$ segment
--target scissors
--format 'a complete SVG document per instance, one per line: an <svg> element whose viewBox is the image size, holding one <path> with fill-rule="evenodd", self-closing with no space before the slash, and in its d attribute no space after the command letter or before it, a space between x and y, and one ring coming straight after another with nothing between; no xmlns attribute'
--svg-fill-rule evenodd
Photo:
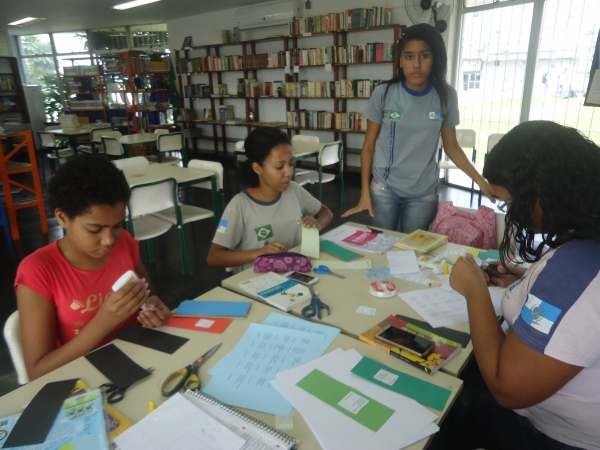
<svg viewBox="0 0 600 450"><path fill-rule="evenodd" d="M299 282L308 287L310 291L311 295L311 303L302 309L302 315L305 317L314 317L316 314L319 319L323 318L322 317L321 310L326 309L329 316L330 314L330 310L329 306L321 301L317 295L312 285L305 283Z"/></svg>
<svg viewBox="0 0 600 450"><path fill-rule="evenodd" d="M170 397L182 388L196 390L200 388L200 381L198 375L198 368L217 351L222 344L220 343L212 348L196 360L185 367L171 374L166 378L161 387L161 392L163 396ZM170 390L166 390L172 386L173 386Z"/></svg>
<svg viewBox="0 0 600 450"><path fill-rule="evenodd" d="M113 383L103 383L99 388L107 395L106 400L107 398L107 403L112 404L120 402L124 398L125 392L131 385L131 384L120 388L120 387ZM151 367L146 370L149 372L153 372L155 368Z"/></svg>
<svg viewBox="0 0 600 450"><path fill-rule="evenodd" d="M313 269L314 272L318 274L325 274L332 275L339 278L343 279L347 278L345 276L332 272L328 267L323 265L319 265L318 267L314 268Z"/></svg>

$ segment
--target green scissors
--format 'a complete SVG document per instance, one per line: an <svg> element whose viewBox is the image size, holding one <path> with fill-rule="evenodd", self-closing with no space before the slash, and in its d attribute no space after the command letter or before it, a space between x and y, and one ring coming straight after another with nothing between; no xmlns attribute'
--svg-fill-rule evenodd
<svg viewBox="0 0 600 450"><path fill-rule="evenodd" d="M196 390L200 388L200 382L198 374L198 370L201 365L217 351L222 344L220 343L211 349L192 363L185 367L171 374L166 378L161 387L161 392L164 397L170 397L182 388Z"/></svg>

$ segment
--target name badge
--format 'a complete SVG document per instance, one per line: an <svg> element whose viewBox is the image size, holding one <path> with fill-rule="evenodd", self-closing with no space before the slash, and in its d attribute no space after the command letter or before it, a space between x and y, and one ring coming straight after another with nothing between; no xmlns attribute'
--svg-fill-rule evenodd
<svg viewBox="0 0 600 450"><path fill-rule="evenodd" d="M432 120L441 120L442 118L441 113L436 111L437 112L429 112L429 119Z"/></svg>

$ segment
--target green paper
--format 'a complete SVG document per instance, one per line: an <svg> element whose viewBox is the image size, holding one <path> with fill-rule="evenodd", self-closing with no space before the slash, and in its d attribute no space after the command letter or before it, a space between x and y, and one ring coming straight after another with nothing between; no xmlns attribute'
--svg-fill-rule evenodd
<svg viewBox="0 0 600 450"><path fill-rule="evenodd" d="M318 228L307 228L302 226L301 254L310 258L318 259L320 255L319 244L319 232Z"/></svg>
<svg viewBox="0 0 600 450"><path fill-rule="evenodd" d="M379 386L410 398L414 399L423 405L437 410L442 411L452 391L420 379L395 370L367 357L363 357L359 363L351 370L351 372ZM398 376L397 379L391 386L373 377L382 370Z"/></svg>
<svg viewBox="0 0 600 450"><path fill-rule="evenodd" d="M318 263L327 267L333 270L345 269L350 270L357 270L372 269L372 263L370 259L364 259L366 260L353 261L349 262L341 261L330 260L326 261L322 260Z"/></svg>
<svg viewBox="0 0 600 450"><path fill-rule="evenodd" d="M489 259L496 261L500 261L500 255L498 250L492 249L488 249L490 250L482 251L480 252L479 257L481 260L485 262Z"/></svg>
<svg viewBox="0 0 600 450"><path fill-rule="evenodd" d="M351 261L355 259L361 258L363 255L353 252L342 247L328 240L320 241L320 250L331 255L336 257L344 261Z"/></svg>
<svg viewBox="0 0 600 450"><path fill-rule="evenodd" d="M315 369L305 377L297 383L297 386L364 426L375 432L379 430L393 414L394 410L361 393L361 392L347 385L340 382L320 371ZM355 396L359 396L368 401L360 410L354 413L338 404L349 394Z"/></svg>

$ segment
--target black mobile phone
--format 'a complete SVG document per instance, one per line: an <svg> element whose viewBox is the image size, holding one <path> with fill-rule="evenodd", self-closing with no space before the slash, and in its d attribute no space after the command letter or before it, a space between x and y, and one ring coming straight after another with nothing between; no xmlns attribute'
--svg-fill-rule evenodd
<svg viewBox="0 0 600 450"><path fill-rule="evenodd" d="M405 330L393 325L388 325L378 332L376 334L376 338L392 344L417 355L421 357L424 357L432 351L435 345L433 341L427 339Z"/></svg>
<svg viewBox="0 0 600 450"><path fill-rule="evenodd" d="M300 272L295 271L290 273L285 274L285 277L302 283L309 284L314 284L318 281L318 277L311 276L307 274Z"/></svg>

